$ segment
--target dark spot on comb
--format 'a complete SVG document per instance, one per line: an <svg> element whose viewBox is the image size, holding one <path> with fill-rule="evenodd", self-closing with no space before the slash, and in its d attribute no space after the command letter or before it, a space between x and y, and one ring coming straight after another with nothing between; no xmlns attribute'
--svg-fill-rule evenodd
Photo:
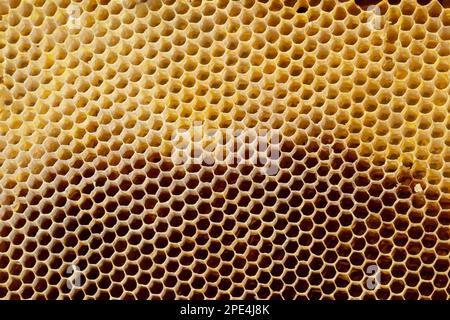
<svg viewBox="0 0 450 320"><path fill-rule="evenodd" d="M450 0L438 0L438 1L443 7L447 9L450 8Z"/></svg>
<svg viewBox="0 0 450 320"><path fill-rule="evenodd" d="M356 5L357 5L364 10L367 10L368 7L377 5L381 2L383 1L379 0L355 0Z"/></svg>

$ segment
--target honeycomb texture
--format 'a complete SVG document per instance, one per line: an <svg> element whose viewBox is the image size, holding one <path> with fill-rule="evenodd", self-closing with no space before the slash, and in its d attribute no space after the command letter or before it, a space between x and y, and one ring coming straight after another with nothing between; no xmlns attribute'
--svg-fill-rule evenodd
<svg viewBox="0 0 450 320"><path fill-rule="evenodd" d="M450 294L450 124L449 120L450 14L447 1L340 1L170 0L132 1L0 0L0 299L432 299L448 299ZM188 128L198 120L204 128L231 129L263 128L280 131L278 173L266 175L256 163L177 164L171 159L173 131ZM381 274L379 286L371 291L366 285L368 266L377 265ZM67 284L71 266L79 267L80 283L71 289ZM375 17L369 6L375 2L379 9Z"/></svg>

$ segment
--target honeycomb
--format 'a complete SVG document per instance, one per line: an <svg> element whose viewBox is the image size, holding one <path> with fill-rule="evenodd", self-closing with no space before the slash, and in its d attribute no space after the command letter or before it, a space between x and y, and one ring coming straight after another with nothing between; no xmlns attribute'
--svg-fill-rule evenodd
<svg viewBox="0 0 450 320"><path fill-rule="evenodd" d="M348 0L301 1L163 0L137 1L0 0L0 299L448 299L450 294L450 119L449 115L450 21L449 1L401 0L366 1ZM216 157L218 149L234 156L255 153L252 137L230 142L236 152L203 136L195 138L190 130L197 126L203 131L211 129L223 136L235 131L279 133L279 140L270 139L262 154L271 161L224 161ZM208 158L195 158L188 146L186 155L198 161L177 161L173 156L178 147L174 138L182 130L188 133L183 145L211 146ZM273 172L265 170L269 162L277 166Z"/></svg>

